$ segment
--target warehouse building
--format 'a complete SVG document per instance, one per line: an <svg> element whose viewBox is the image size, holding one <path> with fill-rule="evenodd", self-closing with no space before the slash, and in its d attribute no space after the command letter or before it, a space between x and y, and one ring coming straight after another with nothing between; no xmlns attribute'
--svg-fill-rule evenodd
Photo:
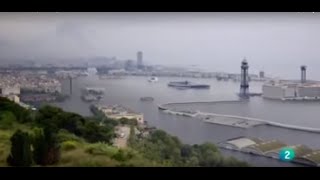
<svg viewBox="0 0 320 180"><path fill-rule="evenodd" d="M270 99L293 100L315 100L319 99L320 101L320 82L316 81L306 80L306 66L301 66L301 79L300 81L290 80L279 80L277 81L273 80L265 83L262 88L263 95L261 95L265 98Z"/></svg>

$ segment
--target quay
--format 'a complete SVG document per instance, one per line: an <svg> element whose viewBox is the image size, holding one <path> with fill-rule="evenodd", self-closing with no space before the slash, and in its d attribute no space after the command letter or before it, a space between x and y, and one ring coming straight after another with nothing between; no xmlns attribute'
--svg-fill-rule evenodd
<svg viewBox="0 0 320 180"><path fill-rule="evenodd" d="M231 139L218 143L219 148L237 151L254 155L267 157L268 158L279 159L279 153L282 148L288 148L286 147L292 148L295 152L295 158L290 163L296 163L305 165L310 166L320 167L320 150L314 150L304 145L299 144L293 145L288 145L280 141L276 140L264 140L259 138L245 137L239 137Z"/></svg>
<svg viewBox="0 0 320 180"><path fill-rule="evenodd" d="M303 131L310 132L320 133L320 128L304 127L286 124L280 123L275 122L262 119L247 117L230 115L220 114L201 112L199 111L190 113L192 112L181 111L169 108L168 106L171 106L175 104L188 104L197 103L195 104L202 103L222 103L237 102L241 103L243 101L219 101L215 102L196 102L174 103L170 103L159 105L158 104L158 109L163 111L164 112L176 115L194 117L200 119L205 122L207 123L211 123L229 126L241 128L249 128L261 125L265 125L283 128Z"/></svg>

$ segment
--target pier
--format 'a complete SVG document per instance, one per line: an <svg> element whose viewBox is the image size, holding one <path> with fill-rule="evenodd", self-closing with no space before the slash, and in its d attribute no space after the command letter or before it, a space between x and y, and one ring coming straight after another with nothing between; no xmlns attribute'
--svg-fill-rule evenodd
<svg viewBox="0 0 320 180"><path fill-rule="evenodd" d="M173 110L165 106L177 104L204 103L216 103L241 102L243 101L217 101L215 102L191 102L173 103L169 103L161 105L158 105L158 108L163 111L167 113L176 115L192 117L198 118L207 123L212 123L216 124L236 127L241 128L249 128L261 125L265 125L283 128L303 131L310 132L320 133L320 128L305 127L286 124L280 123L275 122L262 119L247 117L230 115L222 114L211 113L196 111L198 112L190 112Z"/></svg>

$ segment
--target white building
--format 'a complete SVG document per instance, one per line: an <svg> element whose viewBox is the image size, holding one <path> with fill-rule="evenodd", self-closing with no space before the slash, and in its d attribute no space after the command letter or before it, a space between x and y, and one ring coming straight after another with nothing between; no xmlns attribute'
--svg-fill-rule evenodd
<svg viewBox="0 0 320 180"><path fill-rule="evenodd" d="M143 114L139 113L136 113L122 106L118 105L114 105L112 106L96 106L98 110L105 114L105 116L106 116L113 119L119 119L123 118L130 119L136 119L139 125L144 123L144 118Z"/></svg>
<svg viewBox="0 0 320 180"><path fill-rule="evenodd" d="M3 96L10 100L16 103L20 103L20 98L16 95L11 95L13 94L9 95Z"/></svg>
<svg viewBox="0 0 320 180"><path fill-rule="evenodd" d="M320 100L320 83L318 82L310 82L302 83L295 81L286 81L282 80L284 81L279 81L275 82L275 81L268 82L264 84L262 89L264 98L273 99L284 99L282 100L289 99L310 98L312 98L316 99L319 98Z"/></svg>
<svg viewBox="0 0 320 180"><path fill-rule="evenodd" d="M0 95L4 96L13 95L20 95L20 87L18 86L4 86L0 87Z"/></svg>

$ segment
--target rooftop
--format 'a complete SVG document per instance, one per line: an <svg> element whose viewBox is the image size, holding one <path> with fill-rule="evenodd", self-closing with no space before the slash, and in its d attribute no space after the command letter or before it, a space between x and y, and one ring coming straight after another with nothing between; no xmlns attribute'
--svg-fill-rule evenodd
<svg viewBox="0 0 320 180"><path fill-rule="evenodd" d="M320 87L320 83L319 81L307 80L307 82L303 83L302 84L300 80L273 80L266 82L264 85L274 86L291 87L289 86L294 87Z"/></svg>
<svg viewBox="0 0 320 180"><path fill-rule="evenodd" d="M139 114L130 109L126 107L119 105L107 105L103 106L99 105L98 108L99 109L103 110L110 111L110 114L116 115L117 114Z"/></svg>
<svg viewBox="0 0 320 180"><path fill-rule="evenodd" d="M260 142L264 141L258 138L248 137L239 137L231 139L230 139L225 142L221 142L225 144L230 144L234 146L239 149L241 149L258 143L262 143Z"/></svg>
<svg viewBox="0 0 320 180"><path fill-rule="evenodd" d="M227 143L231 144L235 146L240 149L248 146L256 144L257 143L252 140L248 138L238 138L240 139L236 139L228 141Z"/></svg>
<svg viewBox="0 0 320 180"><path fill-rule="evenodd" d="M277 140L269 140L271 141L267 141L255 144L250 146L250 147L258 150L264 153L270 151L277 149L279 149L283 147L286 147L287 145Z"/></svg>
<svg viewBox="0 0 320 180"><path fill-rule="evenodd" d="M320 163L320 150L315 150L317 151L314 151L301 157L301 158L306 159L312 162L317 165L319 165Z"/></svg>

